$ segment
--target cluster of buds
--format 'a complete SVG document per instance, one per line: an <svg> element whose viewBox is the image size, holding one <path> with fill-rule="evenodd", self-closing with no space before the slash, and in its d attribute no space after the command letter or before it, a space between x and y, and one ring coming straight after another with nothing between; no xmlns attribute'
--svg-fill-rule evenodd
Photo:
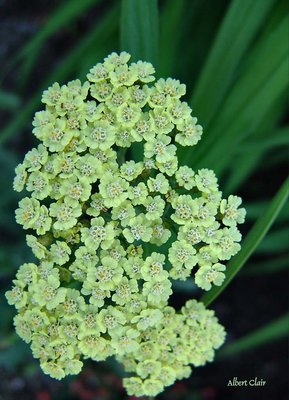
<svg viewBox="0 0 289 400"><path fill-rule="evenodd" d="M214 359L214 351L224 342L225 332L213 313L195 300L189 300L179 312L169 305L173 280L184 280L191 276L200 288L208 290L214 285L221 285L225 275L225 262L239 251L241 236L236 225L244 221L245 210L238 208L242 200L235 195L223 200L214 172L205 168L195 171L179 162L178 153L180 146L193 146L201 139L202 129L187 103L179 100L185 93L185 85L172 78L155 80L153 66L146 62L128 63L130 54L112 54L91 69L84 84L77 80L62 86L56 83L43 93L42 100L46 108L35 115L33 133L42 143L27 153L22 164L17 165L13 189L27 192L16 211L16 221L29 231L27 242L38 262L24 264L19 268L12 289L5 294L9 302L19 310L14 320L17 334L31 346L34 357L39 358L43 371L57 379L81 372L83 357L99 361L114 355L131 375L123 380L129 394L155 396L176 380L190 375L191 365L199 366Z"/></svg>

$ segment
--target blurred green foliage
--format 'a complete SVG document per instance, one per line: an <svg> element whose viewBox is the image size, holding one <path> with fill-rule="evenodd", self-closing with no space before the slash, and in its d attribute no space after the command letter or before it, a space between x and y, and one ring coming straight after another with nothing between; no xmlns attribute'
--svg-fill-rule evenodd
<svg viewBox="0 0 289 400"><path fill-rule="evenodd" d="M41 108L40 99L42 90L55 81L63 83L72 78L83 78L88 69L112 51L128 50L134 60L141 59L154 62L158 76L173 76L187 84L187 99L204 130L203 139L193 150L179 150L180 162L195 168L204 167L213 168L217 173L225 193L235 192L242 195L248 216L245 232L255 225L245 239L242 252L232 262L230 278L240 269L256 247L259 257L266 257L266 262L250 260L243 274L275 273L288 267L286 243L288 232L288 207L281 210L288 194L288 182L284 183L274 200L270 200L285 180L287 173L287 147L289 140L288 115L286 115L286 93L288 86L288 4L286 0L222 0L216 1L190 0L124 0L120 1L88 0L66 0L58 3L38 26L37 33L8 57L3 64L0 109L5 122L0 135L0 181L1 189L0 230L3 237L0 249L0 274L3 290L7 287L19 264L30 259L23 233L14 220L14 212L19 196L11 190L14 168L33 141L30 131L32 117L35 111ZM262 331L267 340L274 340L284 333L286 318L237 344L228 345L227 355L258 344L262 339ZM0 348L14 348L15 338L11 331L12 310L1 300L1 323ZM19 354L26 353L26 345L0 358L0 366L8 356L11 362L19 363ZM64 41L60 52L53 51L52 41L60 40L63 33L73 38L67 47ZM208 304L220 291L206 295ZM275 220L273 227L263 241L257 246ZM44 71L39 74L38 64ZM186 286L184 292L190 289Z"/></svg>

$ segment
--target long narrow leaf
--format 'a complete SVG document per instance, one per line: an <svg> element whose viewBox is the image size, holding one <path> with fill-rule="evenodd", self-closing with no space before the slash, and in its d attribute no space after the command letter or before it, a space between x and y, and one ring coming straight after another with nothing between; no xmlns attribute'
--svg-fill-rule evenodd
<svg viewBox="0 0 289 400"><path fill-rule="evenodd" d="M247 48L274 4L275 0L256 0L252 2L251 0L234 0L231 4L220 29L199 80L193 96L191 102L204 126L207 126L225 96L228 89L233 79L235 71Z"/></svg>
<svg viewBox="0 0 289 400"><path fill-rule="evenodd" d="M228 196L229 195L236 192L241 184L249 177L252 172L256 170L259 163L261 159L261 153L248 152L250 153L244 153L238 156L238 155L234 156L234 163L230 171L230 174L225 184L224 194Z"/></svg>
<svg viewBox="0 0 289 400"><path fill-rule="evenodd" d="M251 141L253 142L248 141L242 146L239 149L240 152L247 151L262 152L265 150L271 149L275 147L282 146L287 146L289 143L289 127L285 127L276 132L273 132L271 137L265 139L261 141Z"/></svg>
<svg viewBox="0 0 289 400"><path fill-rule="evenodd" d="M203 295L201 299L205 305L209 305L212 301L218 297L242 267L251 255L266 234L278 215L288 197L289 191L289 179L288 177L279 190L275 197L274 197L265 213L259 218L243 242L241 251L228 263L227 268L226 278L221 286L214 286L210 291Z"/></svg>
<svg viewBox="0 0 289 400"><path fill-rule="evenodd" d="M121 49L129 52L132 56L132 60L136 61L141 60L152 62L157 67L158 49L158 11L157 0L122 0L121 21L120 32L121 30Z"/></svg>
<svg viewBox="0 0 289 400"><path fill-rule="evenodd" d="M287 93L284 93L270 108L270 112L267 113L260 122L258 128L250 134L251 137L246 139L239 145L234 148L235 153L231 156L234 162L230 163L228 174L224 187L224 194L228 195L238 191L241 186L246 182L247 183L250 176L257 167L260 171L264 167L263 160L266 152L278 146L276 139L276 144L270 146L269 142L273 140L272 137L276 138L284 135L283 129L277 128L284 112L284 106L287 100Z"/></svg>
<svg viewBox="0 0 289 400"><path fill-rule="evenodd" d="M218 113L214 119L205 131L202 142L194 149L193 154L185 154L184 159L193 158L196 167L205 166L221 170L230 163L233 152L245 137L247 137L257 130L264 119L271 109L275 109L275 104L286 90L288 79L288 54L286 42L287 32L287 19L283 18L273 32L264 37L262 36L251 52L240 76L225 100L222 105L222 112ZM272 54L269 61L265 63L260 61L268 58L268 54ZM226 157L220 155L226 147Z"/></svg>
<svg viewBox="0 0 289 400"><path fill-rule="evenodd" d="M275 274L275 273L285 269L289 269L289 264L288 255L276 258L275 257L271 260L263 261L259 261L258 263L250 264L246 265L246 266L241 272L241 276L251 276L258 275L271 274Z"/></svg>
<svg viewBox="0 0 289 400"><path fill-rule="evenodd" d="M152 62L157 68L158 44L158 9L157 0L122 0L121 18L120 22L121 40L121 50L128 51L131 55L133 61L143 60ZM131 148L131 152L134 160L136 161L140 160L143 149L141 143L134 143Z"/></svg>
<svg viewBox="0 0 289 400"><path fill-rule="evenodd" d="M216 131L220 135L214 143L213 139L210 149L200 160L197 166L206 166L214 169L217 173L221 173L227 165L229 165L235 150L241 141L257 129L262 119L270 110L272 106L286 90L288 75L288 61L287 56L281 60L276 68L258 90L252 98L247 100L247 104L238 110L232 113L230 120L226 120L225 111L222 118L216 127ZM226 150L226 157L223 156L225 148Z"/></svg>
<svg viewBox="0 0 289 400"><path fill-rule="evenodd" d="M91 7L101 0L69 0L62 3L56 8L55 8L50 16L43 26L39 31L16 55L12 61L10 67L16 62L23 58L28 58L28 64L31 56L35 62L37 53L42 46L45 40L58 30L72 22L76 18ZM25 67L31 69L33 63L30 63L29 67Z"/></svg>
<svg viewBox="0 0 289 400"><path fill-rule="evenodd" d="M246 212L247 210L246 220L255 220L264 214L264 213L268 207L269 203L269 201L265 200L260 200L262 201L251 202L246 204ZM287 222L289 219L289 203L286 203L283 207L278 216L276 220L277 221L283 222Z"/></svg>
<svg viewBox="0 0 289 400"><path fill-rule="evenodd" d="M20 98L14 93L8 92L1 90L0 91L0 109L11 110L15 110L20 104Z"/></svg>
<svg viewBox="0 0 289 400"><path fill-rule="evenodd" d="M83 56L93 44L95 49L94 54L96 62L104 54L99 54L97 44L97 42L104 39L117 29L117 22L116 17L119 11L117 5L111 9L107 13L91 32L88 33L81 41L67 56L63 58L62 63L57 66L42 84L41 87L27 104L22 109L17 115L2 131L0 137L0 144L4 143L8 138L25 125L36 109L39 103L41 94L44 89L53 82L58 81L60 82L69 77L69 74L76 71L76 67L80 64Z"/></svg>
<svg viewBox="0 0 289 400"><path fill-rule="evenodd" d="M99 2L99 0L71 0L60 4L60 6L56 9L47 22L40 31L27 45L25 45L20 53L20 56L23 56L27 54L43 43L47 38L62 27L73 21L73 19L77 17L82 13L95 4Z"/></svg>
<svg viewBox="0 0 289 400"><path fill-rule="evenodd" d="M254 349L263 345L270 342L275 342L275 341L287 336L289 331L289 313L283 316L263 327L239 339L234 342L227 345L217 353L217 358L220 359L236 355Z"/></svg>
<svg viewBox="0 0 289 400"><path fill-rule="evenodd" d="M289 145L289 128L287 127L273 132L269 137L261 138L257 141L259 135L255 135L256 137L255 141L245 143L244 145L239 147L235 156L234 157L234 164L230 169L230 174L226 181L224 193L228 195L233 192L236 192L240 186L244 183L257 167L263 158L264 160L265 153L279 147Z"/></svg>
<svg viewBox="0 0 289 400"><path fill-rule="evenodd" d="M160 76L170 76L173 70L173 68L177 60L177 56L178 44L182 30L178 28L183 24L184 16L187 11L186 2L185 0L178 0L177 2L174 0L168 0L162 13L160 16L160 44L159 48L160 54L159 65L158 69Z"/></svg>
<svg viewBox="0 0 289 400"><path fill-rule="evenodd" d="M288 246L288 238L289 234L287 226L286 227L282 227L278 229L268 233L268 234L256 249L256 253L264 255L269 254L274 254L282 252L287 252Z"/></svg>

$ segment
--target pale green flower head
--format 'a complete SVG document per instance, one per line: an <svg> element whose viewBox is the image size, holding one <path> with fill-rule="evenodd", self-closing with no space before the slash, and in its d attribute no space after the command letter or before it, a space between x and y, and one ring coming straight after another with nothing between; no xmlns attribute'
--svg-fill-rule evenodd
<svg viewBox="0 0 289 400"><path fill-rule="evenodd" d="M168 276L168 272L164 269L165 260L165 256L162 254L154 252L150 255L152 256L147 257L141 269L141 273L144 280L147 281L161 281L165 280Z"/></svg>
<svg viewBox="0 0 289 400"><path fill-rule="evenodd" d="M196 251L194 247L184 241L175 241L170 248L168 258L173 267L177 268L181 268L184 267L191 270L196 264L197 262Z"/></svg>
<svg viewBox="0 0 289 400"><path fill-rule="evenodd" d="M143 169L143 163L135 163L133 160L123 163L120 169L120 173L122 178L126 179L127 181L131 181L135 179L142 173Z"/></svg>
<svg viewBox="0 0 289 400"><path fill-rule="evenodd" d="M27 173L26 168L24 164L19 164L15 169L15 177L13 181L13 189L18 192L20 192L24 189L27 179L28 174Z"/></svg>
<svg viewBox="0 0 289 400"><path fill-rule="evenodd" d="M47 280L41 279L36 283L31 286L30 287L32 294L33 301L41 307L46 307L47 310L51 310L57 307L60 303L64 301L66 293L66 288L60 287L60 283L59 279L53 276L47 276Z"/></svg>
<svg viewBox="0 0 289 400"><path fill-rule="evenodd" d="M55 218L54 220L53 227L57 230L65 230L71 228L76 225L77 219L81 214L81 205L77 203L77 204L73 203L73 205L66 196L63 201L59 200L59 201L55 203L51 203L49 211L50 211L50 216Z"/></svg>
<svg viewBox="0 0 289 400"><path fill-rule="evenodd" d="M143 204L146 199L148 195L148 192L147 187L142 181L135 186L130 186L128 190L128 196L131 201L133 205L139 205Z"/></svg>
<svg viewBox="0 0 289 400"><path fill-rule="evenodd" d="M195 200L189 195L180 195L172 201L172 207L173 207L175 211L176 212L170 216L173 220L173 221L180 225L186 224L186 223L190 222L191 218L196 214L197 205Z"/></svg>
<svg viewBox="0 0 289 400"><path fill-rule="evenodd" d="M16 221L23 226L24 229L34 228L36 222L39 216L40 212L40 204L38 200L26 197L19 202L19 207L16 211L15 213L16 217Z"/></svg>
<svg viewBox="0 0 289 400"><path fill-rule="evenodd" d="M115 237L115 232L113 223L105 224L105 220L101 217L96 217L91 220L91 227L89 228L85 227L81 229L81 238L83 242L87 247L88 249L92 250L97 250L100 246L104 249L109 248Z"/></svg>
<svg viewBox="0 0 289 400"><path fill-rule="evenodd" d="M14 285L11 290L7 291L5 294L7 300L10 305L14 305L17 309L20 309L27 305L26 304L28 299L28 294L26 290L25 289L25 283L20 280L15 280L13 281Z"/></svg>
<svg viewBox="0 0 289 400"><path fill-rule="evenodd" d="M87 270L87 281L93 284L99 284L99 287L106 290L116 290L116 289L121 281L123 274L123 270L120 266L115 260L110 257L103 257L100 262L101 264L96 265L92 267Z"/></svg>
<svg viewBox="0 0 289 400"><path fill-rule="evenodd" d="M48 159L48 151L47 151L45 146L41 144L38 147L33 149L27 153L24 159L24 165L27 169L28 173L29 172L37 171L41 169L43 165L45 165Z"/></svg>
<svg viewBox="0 0 289 400"><path fill-rule="evenodd" d="M149 220L156 220L160 218L163 214L165 206L165 201L160 197L162 196L156 196L154 197L148 196L145 201L144 204L146 211L146 218Z"/></svg>
<svg viewBox="0 0 289 400"><path fill-rule="evenodd" d="M195 185L194 176L195 175L194 171L190 168L186 166L181 166L176 173L176 180L178 184L188 190L192 189Z"/></svg>
<svg viewBox="0 0 289 400"><path fill-rule="evenodd" d="M200 287L205 290L210 290L212 286L212 284L219 286L221 285L225 278L225 274L223 273L226 269L224 265L219 263L215 263L217 264L209 265L204 265L200 267L195 276L195 283Z"/></svg>
<svg viewBox="0 0 289 400"><path fill-rule="evenodd" d="M228 199L223 199L220 204L220 212L221 212L223 216L222 221L225 225L230 226L236 226L237 223L243 223L245 219L246 211L244 208L238 208L241 204L242 203L242 199L240 197L236 196L230 195Z"/></svg>
<svg viewBox="0 0 289 400"><path fill-rule="evenodd" d="M108 172L103 175L101 182L99 186L99 191L104 199L104 203L106 207L111 208L109 207L114 207L120 205L122 201L126 200L128 196L127 189L129 188L129 184L121 177L117 177L113 174Z"/></svg>
<svg viewBox="0 0 289 400"><path fill-rule="evenodd" d="M111 343L119 355L129 354L137 351L139 347L139 338L140 334L138 330L127 327L119 327L113 334Z"/></svg>
<svg viewBox="0 0 289 400"><path fill-rule="evenodd" d="M51 261L55 263L55 264L62 265L69 261L69 255L71 254L71 250L69 246L64 242L58 241L55 242L57 243L52 244L50 248L50 257Z"/></svg>
<svg viewBox="0 0 289 400"><path fill-rule="evenodd" d="M108 332L108 334L113 335L114 332L117 331L118 327L119 327L125 324L126 320L125 314L116 307L110 306L109 305L107 309L104 308L99 312L98 319L99 326L102 332Z"/></svg>
<svg viewBox="0 0 289 400"><path fill-rule="evenodd" d="M19 267L19 269L16 275L17 281L23 283L27 286L28 286L36 282L38 274L38 268L36 264L32 263L25 263Z"/></svg>
<svg viewBox="0 0 289 400"><path fill-rule="evenodd" d="M113 208L112 213L112 219L116 221L119 221L123 228L124 227L128 225L129 225L130 221L136 214L135 209L132 204L129 200L125 200L118 206Z"/></svg>
<svg viewBox="0 0 289 400"><path fill-rule="evenodd" d="M163 315L161 311L157 309L152 309L148 308L144 310L140 312L140 314L134 317L131 321L133 324L136 324L136 326L139 330L144 331L148 328L156 326L161 320Z"/></svg>
<svg viewBox="0 0 289 400"><path fill-rule="evenodd" d="M169 279L164 279L160 281L149 281L145 282L143 288L142 292L144 296L146 296L149 304L155 306L156 306L161 303L162 304L167 304L167 301L172 293L171 285L172 287L172 285Z"/></svg>
<svg viewBox="0 0 289 400"><path fill-rule="evenodd" d="M124 51L119 54L113 53L90 69L84 82L77 79L62 85L55 83L44 92L42 98L44 109L35 113L32 131L40 143L26 154L23 162L15 168L14 191L25 193L16 211L16 221L28 232L26 240L36 260L20 266L12 287L6 294L7 301L17 309L14 323L17 334L31 346L33 356L39 359L42 371L56 379L79 373L86 358L101 362L113 355L131 375L122 381L130 396L156 396L176 380L189 377L192 366L199 366L213 360L215 351L224 342L225 332L212 311L207 310L203 304L191 298L179 311L168 305L173 293L172 281L193 280L202 290L210 290L213 285L222 285L226 272L225 262L240 250L241 235L237 226L244 221L245 213L239 197L233 195L223 200L214 171L204 168L196 171L180 157L182 146L194 146L201 139L202 129L188 104L183 100L187 86L174 78L156 79L153 64L144 61L130 62L131 55Z"/></svg>
<svg viewBox="0 0 289 400"><path fill-rule="evenodd" d="M123 230L123 234L128 243L133 243L134 241L138 241L149 242L151 238L152 234L152 229L150 225L150 221L146 218L145 214L141 213L136 216L129 221L129 227Z"/></svg>
<svg viewBox="0 0 289 400"><path fill-rule="evenodd" d="M127 277L123 277L120 282L119 282L115 291L115 293L112 297L112 300L117 304L123 306L128 303L131 298L132 294L138 292L138 287L137 280L135 279L128 279Z"/></svg>

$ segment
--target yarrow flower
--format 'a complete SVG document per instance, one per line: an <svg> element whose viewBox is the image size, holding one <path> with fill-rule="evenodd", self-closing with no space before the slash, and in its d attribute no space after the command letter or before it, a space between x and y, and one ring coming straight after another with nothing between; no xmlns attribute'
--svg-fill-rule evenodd
<svg viewBox="0 0 289 400"><path fill-rule="evenodd" d="M236 224L244 222L245 213L239 197L233 196L223 200L214 171L206 169L195 170L182 164L177 154L180 146L193 146L201 139L202 129L187 103L181 100L186 90L185 85L173 78L154 80L155 68L149 63L141 61L129 64L130 54L124 52L110 54L104 61L91 68L84 83L74 80L63 86L55 83L43 93L42 99L45 109L36 113L33 122L33 133L41 143L26 154L23 162L16 167L13 187L17 192L27 190L16 211L16 221L29 231L26 240L37 261L23 264L17 273L11 289L6 294L8 303L16 307L15 328L19 336L31 346L34 357L39 358L42 371L57 379L81 372L83 357L99 361L114 355L130 374L123 382L130 396L155 396L177 380L190 376L192 366L200 366L214 359L214 351L224 343L225 332L212 311L206 309L202 303L190 299L178 312L168 304L172 291L172 281L193 278L197 286L205 290L223 283L226 271L225 262L239 251L241 236ZM126 151L136 142L142 143L138 161L129 158L133 151Z"/></svg>

